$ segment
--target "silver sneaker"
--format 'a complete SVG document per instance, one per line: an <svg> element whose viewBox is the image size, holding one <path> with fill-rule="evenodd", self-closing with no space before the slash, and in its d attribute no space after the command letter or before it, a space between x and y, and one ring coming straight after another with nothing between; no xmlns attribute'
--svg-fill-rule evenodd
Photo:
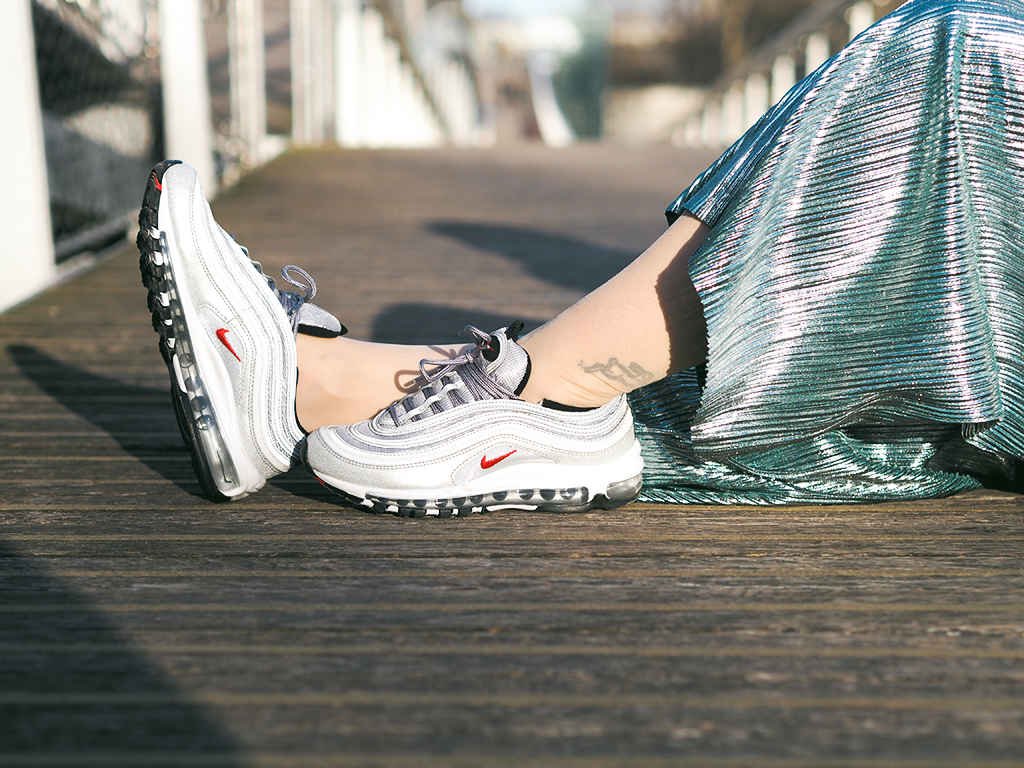
<svg viewBox="0 0 1024 768"><path fill-rule="evenodd" d="M194 169L177 161L165 161L154 168L149 180L139 218L140 267L156 331L160 334L160 350L170 373L172 398L183 440L191 452L193 466L205 494L215 502L239 498L262 487L267 479L296 466L302 433L295 416L296 359L295 332L334 337L345 331L335 317L308 301L315 293L315 284L305 271L287 266L282 274L289 283L304 289L305 295L278 290L244 249L215 223Z"/></svg>
<svg viewBox="0 0 1024 768"><path fill-rule="evenodd" d="M612 509L634 500L640 491L643 464L625 395L597 409L567 411L528 403L517 397L529 375L529 356L515 341L521 324L489 334L467 327L478 343L473 349L452 360L420 362L425 384L369 420L349 426L322 427L308 436L302 450L305 465L322 482L354 504L370 510L414 517L448 517L509 508L551 511L582 511L594 508Z"/></svg>

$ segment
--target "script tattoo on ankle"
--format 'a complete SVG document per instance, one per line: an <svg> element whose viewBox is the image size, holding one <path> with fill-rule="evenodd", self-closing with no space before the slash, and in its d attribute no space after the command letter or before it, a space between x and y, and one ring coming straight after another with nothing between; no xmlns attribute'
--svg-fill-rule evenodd
<svg viewBox="0 0 1024 768"><path fill-rule="evenodd" d="M596 375L610 382L618 382L627 391L646 385L656 380L656 376L635 362L625 365L613 356L605 363L595 363L591 365L584 365L581 361L581 366L584 372Z"/></svg>

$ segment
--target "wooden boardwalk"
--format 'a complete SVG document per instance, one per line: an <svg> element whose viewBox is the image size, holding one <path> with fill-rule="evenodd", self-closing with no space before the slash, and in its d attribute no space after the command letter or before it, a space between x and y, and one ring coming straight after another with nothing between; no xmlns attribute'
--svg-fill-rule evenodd
<svg viewBox="0 0 1024 768"><path fill-rule="evenodd" d="M511 512L446 521L412 521L372 516L340 506L299 470L277 479L254 497L223 506L203 501L179 441L132 248L0 318L0 766L203 767L711 766L898 768L1024 765L1024 506L1016 496L981 491L946 500L890 505L776 508L631 506L617 512L559 516ZM361 337L395 341L447 341L466 321L488 328L514 316L542 321L615 271L663 229L662 209L710 158L667 148L636 150L591 146L558 153L528 147L512 152L314 152L289 154L250 177L214 206L219 219L269 269L295 261L315 274L322 301Z"/></svg>

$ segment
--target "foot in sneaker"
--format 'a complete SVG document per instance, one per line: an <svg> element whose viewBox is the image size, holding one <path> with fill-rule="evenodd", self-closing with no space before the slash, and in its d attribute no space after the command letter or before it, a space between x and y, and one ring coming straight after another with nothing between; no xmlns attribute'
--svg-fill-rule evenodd
<svg viewBox="0 0 1024 768"><path fill-rule="evenodd" d="M140 267L162 354L170 374L172 398L183 440L191 452L193 466L205 494L216 502L239 498L262 487L268 478L294 467L303 435L295 416L296 359L295 332L331 337L345 332L336 318L308 301L316 292L310 275L292 266L281 272L287 281L306 290L306 295L278 290L246 252L214 221L194 169L177 161L165 161L154 168L149 180L139 218ZM303 284L292 279L297 274L307 281Z"/></svg>
<svg viewBox="0 0 1024 768"><path fill-rule="evenodd" d="M374 511L414 517L433 516L445 517L508 508L553 511L580 511L598 507L610 510L634 500L639 493L643 464L625 395L591 410L564 410L526 402L518 397L529 377L529 355L516 342L521 323L489 335L467 326L477 342L475 348L453 360L420 362L426 384L369 420L349 426L321 427L308 436L301 451L305 465L316 477L352 503Z"/></svg>

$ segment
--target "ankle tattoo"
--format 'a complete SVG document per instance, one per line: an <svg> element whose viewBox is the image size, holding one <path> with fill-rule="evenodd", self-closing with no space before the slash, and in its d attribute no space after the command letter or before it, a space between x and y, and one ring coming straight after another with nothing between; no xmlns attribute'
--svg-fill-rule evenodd
<svg viewBox="0 0 1024 768"><path fill-rule="evenodd" d="M636 362L625 364L621 363L617 358L613 357L606 363L595 363L587 366L581 361L580 366L585 373L592 374L600 378L612 386L623 391L630 391L655 381L657 377Z"/></svg>

